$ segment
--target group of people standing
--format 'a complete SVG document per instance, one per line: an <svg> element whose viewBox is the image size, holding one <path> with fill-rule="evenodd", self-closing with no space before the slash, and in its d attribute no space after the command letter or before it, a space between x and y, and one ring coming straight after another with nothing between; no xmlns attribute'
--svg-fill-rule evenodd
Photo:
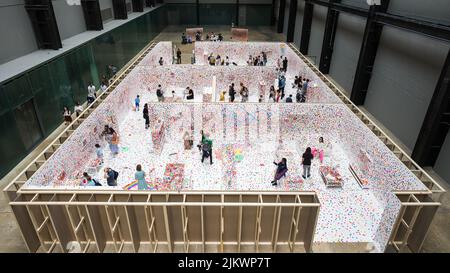
<svg viewBox="0 0 450 273"><path fill-rule="evenodd" d="M312 160L317 157L322 165L325 154L325 150L329 146L325 144L323 137L319 137L319 142L315 148L307 147L305 151L302 155L302 159L303 173L302 175L303 179L307 179L311 177L311 170ZM278 185L278 181L282 178L285 177L288 171L287 164L287 158L283 158L280 162L274 162L274 164L278 166L275 172L274 179L271 183L274 186Z"/></svg>
<svg viewBox="0 0 450 273"><path fill-rule="evenodd" d="M241 81L240 86L239 94L241 97L241 102L248 102L249 94L249 90ZM236 94L237 94L234 83L232 83L229 87L228 93L230 102L234 102L235 100ZM224 95L225 94L221 95L221 101L223 97L223 101L224 99Z"/></svg>
<svg viewBox="0 0 450 273"><path fill-rule="evenodd" d="M247 65L250 66L266 66L266 65L268 61L267 53L263 51L260 55L256 56L249 55L249 57L247 61Z"/></svg>
<svg viewBox="0 0 450 273"><path fill-rule="evenodd" d="M230 65L230 61L228 56L227 56L224 58L223 58L219 55L218 54L215 58L212 52L208 57L208 64L212 66L224 66L224 65L228 66Z"/></svg>

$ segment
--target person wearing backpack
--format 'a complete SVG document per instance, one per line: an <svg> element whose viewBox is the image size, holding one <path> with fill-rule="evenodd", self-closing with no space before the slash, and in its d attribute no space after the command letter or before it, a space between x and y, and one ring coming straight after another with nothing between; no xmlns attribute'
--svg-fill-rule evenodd
<svg viewBox="0 0 450 273"><path fill-rule="evenodd" d="M116 171L108 167L104 169L105 174L104 177L106 178L108 186L117 186L117 180L119 173Z"/></svg>

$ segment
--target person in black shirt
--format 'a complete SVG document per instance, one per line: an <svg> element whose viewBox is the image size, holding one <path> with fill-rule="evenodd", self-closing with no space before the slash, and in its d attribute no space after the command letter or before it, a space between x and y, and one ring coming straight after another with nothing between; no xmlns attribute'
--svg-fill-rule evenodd
<svg viewBox="0 0 450 273"><path fill-rule="evenodd" d="M292 95L291 93L287 99L286 97L286 103L292 103L293 102Z"/></svg>
<svg viewBox="0 0 450 273"><path fill-rule="evenodd" d="M143 113L143 117L145 120L145 129L148 129L149 128L150 120L149 122L149 117L148 104L145 104L144 106Z"/></svg>
<svg viewBox="0 0 450 273"><path fill-rule="evenodd" d="M236 91L235 91L234 87L234 83L232 83L229 88L229 92L230 102L234 102L235 98Z"/></svg>
<svg viewBox="0 0 450 273"><path fill-rule="evenodd" d="M271 182L273 186L276 186L279 179L280 179L287 174L285 173L288 171L287 164L287 160L286 158L282 158L281 162L278 163L274 162L273 163L278 166L275 174L274 180Z"/></svg>
<svg viewBox="0 0 450 273"><path fill-rule="evenodd" d="M286 56L282 62L284 72L287 72L288 62L287 58Z"/></svg>
<svg viewBox="0 0 450 273"><path fill-rule="evenodd" d="M194 98L194 92L190 87L188 93L188 94L186 98L188 100L193 100Z"/></svg>
<svg viewBox="0 0 450 273"><path fill-rule="evenodd" d="M313 159L313 155L310 147L307 147L305 153L303 153L302 159L303 169L303 173L302 177L305 179L310 177L311 160Z"/></svg>
<svg viewBox="0 0 450 273"><path fill-rule="evenodd" d="M181 53L182 55L180 48L178 48L177 51L176 56L177 54L177 64L181 64Z"/></svg>

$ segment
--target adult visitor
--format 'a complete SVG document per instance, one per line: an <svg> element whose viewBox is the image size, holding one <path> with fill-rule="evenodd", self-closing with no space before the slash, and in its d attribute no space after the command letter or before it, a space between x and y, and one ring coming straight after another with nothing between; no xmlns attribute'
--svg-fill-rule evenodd
<svg viewBox="0 0 450 273"><path fill-rule="evenodd" d="M117 186L117 181L119 174L118 172L109 167L106 167L104 171L104 177L107 181L108 186Z"/></svg>
<svg viewBox="0 0 450 273"><path fill-rule="evenodd" d="M229 87L229 94L230 102L234 102L236 93L234 83L232 83Z"/></svg>
<svg viewBox="0 0 450 273"><path fill-rule="evenodd" d="M148 105L147 102L144 106L143 113L143 117L145 121L145 129L148 129L150 124L149 115Z"/></svg>
<svg viewBox="0 0 450 273"><path fill-rule="evenodd" d="M269 102L273 102L277 101L275 99L275 89L273 85L270 87L269 94Z"/></svg>
<svg viewBox="0 0 450 273"><path fill-rule="evenodd" d="M212 149L212 141L213 140L209 139L209 135L205 135L204 139L202 142L202 158L201 162L203 163L205 158L210 158L210 163L212 166L213 162L212 156L213 158Z"/></svg>
<svg viewBox="0 0 450 273"><path fill-rule="evenodd" d="M88 87L88 93L87 100L90 105L95 99L96 97L96 89L95 87L91 82Z"/></svg>
<svg viewBox="0 0 450 273"><path fill-rule="evenodd" d="M176 56L177 54L177 64L181 64L181 51L179 47L177 50Z"/></svg>
<svg viewBox="0 0 450 273"><path fill-rule="evenodd" d="M241 82L240 84L241 88L240 93L241 97L241 101L242 103L247 102L248 102L249 92L247 87Z"/></svg>
<svg viewBox="0 0 450 273"><path fill-rule="evenodd" d="M84 108L81 104L80 106L80 104L77 100L75 107L74 108L74 112L76 113L76 117L77 117L83 112Z"/></svg>
<svg viewBox="0 0 450 273"><path fill-rule="evenodd" d="M311 162L313 158L313 155L310 147L307 147L305 152L303 153L302 157L303 173L302 177L305 179L309 178L310 176Z"/></svg>
<svg viewBox="0 0 450 273"><path fill-rule="evenodd" d="M65 106L63 111L63 115L64 119L66 125L70 124L72 122L72 118L71 116L72 112L70 111L68 107Z"/></svg>
<svg viewBox="0 0 450 273"><path fill-rule="evenodd" d="M159 61L159 65L162 66L163 66L164 62L163 57L160 57Z"/></svg>
<svg viewBox="0 0 450 273"><path fill-rule="evenodd" d="M282 159L279 163L275 162L273 162L277 167L274 178L275 179L271 182L273 186L277 186L278 185L278 181L284 176L285 176L288 170L287 165L287 160L286 158L282 158Z"/></svg>
<svg viewBox="0 0 450 273"><path fill-rule="evenodd" d="M194 91L190 88L189 88L187 97L185 98L188 100L193 100L194 98Z"/></svg>
<svg viewBox="0 0 450 273"><path fill-rule="evenodd" d="M156 93L158 100L158 102L164 102L164 93L161 86L162 85L158 85L158 90L157 88Z"/></svg>
<svg viewBox="0 0 450 273"><path fill-rule="evenodd" d="M288 60L286 56L282 62L283 67L283 71L286 72L287 72L288 64Z"/></svg>

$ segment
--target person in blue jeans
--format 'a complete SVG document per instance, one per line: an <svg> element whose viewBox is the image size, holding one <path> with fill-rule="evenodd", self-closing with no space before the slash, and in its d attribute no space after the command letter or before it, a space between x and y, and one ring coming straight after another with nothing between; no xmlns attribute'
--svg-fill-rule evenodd
<svg viewBox="0 0 450 273"><path fill-rule="evenodd" d="M146 190L148 189L147 184L145 178L146 175L144 171L142 171L142 167L139 163L136 167L135 178L137 180L138 184L138 190Z"/></svg>
<svg viewBox="0 0 450 273"><path fill-rule="evenodd" d="M140 96L138 94L137 97L135 99L135 111L139 111L140 100Z"/></svg>

